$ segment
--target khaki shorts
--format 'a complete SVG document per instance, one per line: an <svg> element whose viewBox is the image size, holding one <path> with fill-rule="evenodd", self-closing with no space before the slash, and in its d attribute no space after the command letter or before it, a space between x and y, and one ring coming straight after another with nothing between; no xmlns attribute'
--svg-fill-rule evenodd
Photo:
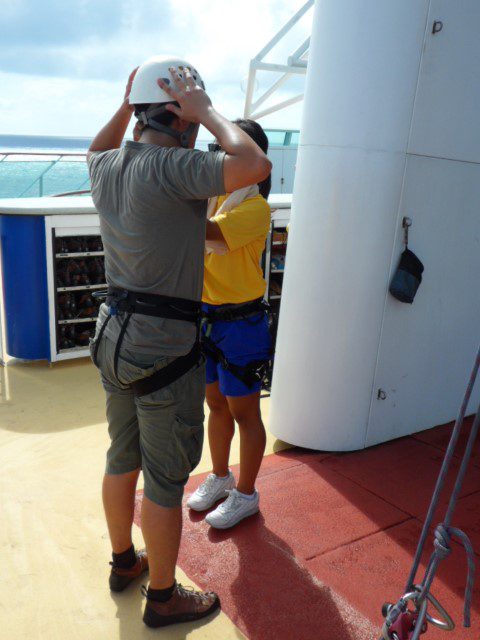
<svg viewBox="0 0 480 640"><path fill-rule="evenodd" d="M153 373L170 363L175 358L163 357L156 359L121 348L116 378L113 367L115 343L103 336L98 346L97 363L106 393L106 409L111 445L107 453L106 474L123 474L141 468L144 476L144 494L153 502L167 508L175 507L181 504L185 485L191 472L198 464L202 454L204 431L205 365L199 365L170 385L145 396L135 397L128 384ZM90 343L91 354L95 347L96 339Z"/></svg>

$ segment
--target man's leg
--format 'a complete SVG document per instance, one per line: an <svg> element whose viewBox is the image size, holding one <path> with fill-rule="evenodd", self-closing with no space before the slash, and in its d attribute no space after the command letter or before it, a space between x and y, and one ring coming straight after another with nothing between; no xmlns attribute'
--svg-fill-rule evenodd
<svg viewBox="0 0 480 640"><path fill-rule="evenodd" d="M190 473L200 460L203 441L205 382L204 366L191 371L167 387L136 399L142 458L142 466L145 483L142 511L142 530L149 558L151 589L166 589L173 585L182 527L181 504L185 485Z"/></svg>
<svg viewBox="0 0 480 640"><path fill-rule="evenodd" d="M148 569L148 561L144 551L136 551L132 543L132 527L133 523L136 487L141 465L141 458L138 423L134 395L128 387L119 382L115 374L113 365L115 349L115 344L104 336L98 346L97 361L106 395L106 412L111 443L107 453L106 471L103 479L102 496L112 549L112 568L109 580L110 589L117 592L122 591L136 578ZM96 348L92 342L91 349Z"/></svg>
<svg viewBox="0 0 480 640"><path fill-rule="evenodd" d="M175 580L175 570L178 554L182 528L182 514L181 507L166 508L159 505L144 496L142 506L142 531L146 546L149 559L150 589L166 589L172 586Z"/></svg>
<svg viewBox="0 0 480 640"><path fill-rule="evenodd" d="M139 434L135 400L131 390L118 388L105 379L103 381L107 397L106 409L111 445L107 453L107 464L106 471L103 481L102 494L104 507L113 553L118 554L122 553L131 547L136 487L141 465L141 458L139 442Z"/></svg>
<svg viewBox="0 0 480 640"><path fill-rule="evenodd" d="M103 502L112 548L113 553L117 554L121 554L132 546L132 527L134 514L135 494L140 468L128 473L115 475L105 474L103 479L102 494Z"/></svg>

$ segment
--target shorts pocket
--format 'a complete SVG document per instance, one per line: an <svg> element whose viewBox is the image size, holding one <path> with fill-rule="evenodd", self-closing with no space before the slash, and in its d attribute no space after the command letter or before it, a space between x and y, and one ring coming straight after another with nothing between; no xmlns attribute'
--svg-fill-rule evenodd
<svg viewBox="0 0 480 640"><path fill-rule="evenodd" d="M172 429L165 469L166 473L170 480L177 482L185 481L188 476L196 467L200 461L203 448L204 431L203 422L192 421L176 416L175 417Z"/></svg>
<svg viewBox="0 0 480 640"><path fill-rule="evenodd" d="M144 362L134 361L121 355L118 357L117 373L117 377L120 383L127 385L137 380L142 379L151 375L168 364L171 359L166 357L161 357L157 359L151 358L149 362Z"/></svg>

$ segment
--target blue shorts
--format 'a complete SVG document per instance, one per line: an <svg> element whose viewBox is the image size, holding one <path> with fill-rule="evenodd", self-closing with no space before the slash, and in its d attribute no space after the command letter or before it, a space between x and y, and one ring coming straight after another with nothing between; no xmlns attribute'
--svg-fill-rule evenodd
<svg viewBox="0 0 480 640"><path fill-rule="evenodd" d="M272 347L267 315L264 311L249 318L226 322L215 322L211 324L210 339L223 353L226 359L233 364L244 366L253 361L270 359ZM240 397L259 392L261 388L261 382L256 383L252 386L248 386L237 377L225 369L209 355L207 355L206 370L206 383L210 384L218 381L220 390L223 396ZM202 306L204 311L221 308L221 306L204 304ZM206 328L204 325L203 331L205 335Z"/></svg>

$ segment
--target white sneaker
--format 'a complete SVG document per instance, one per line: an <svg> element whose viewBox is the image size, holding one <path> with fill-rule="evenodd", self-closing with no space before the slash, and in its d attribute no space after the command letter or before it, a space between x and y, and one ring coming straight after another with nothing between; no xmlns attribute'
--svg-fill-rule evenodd
<svg viewBox="0 0 480 640"><path fill-rule="evenodd" d="M213 473L208 475L206 479L189 498L187 502L188 507L196 511L203 511L208 509L212 506L219 500L224 498L228 495L228 491L235 487L235 478L230 470L228 476L224 478L218 477Z"/></svg>
<svg viewBox="0 0 480 640"><path fill-rule="evenodd" d="M219 529L226 529L232 527L245 518L255 514L259 511L259 495L256 490L253 498L249 499L245 497L234 488L228 492L229 497L212 512L207 515L205 519L208 524L214 528Z"/></svg>

